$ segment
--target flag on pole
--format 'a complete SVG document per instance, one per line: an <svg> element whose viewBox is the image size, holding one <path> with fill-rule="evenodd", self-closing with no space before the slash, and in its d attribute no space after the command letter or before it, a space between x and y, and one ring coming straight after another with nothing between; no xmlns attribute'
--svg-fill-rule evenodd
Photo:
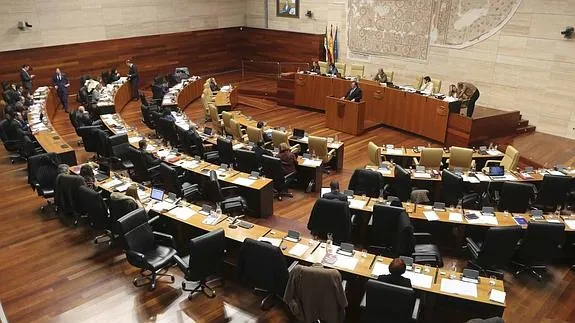
<svg viewBox="0 0 575 323"><path fill-rule="evenodd" d="M324 42L325 60L327 62L329 62L328 46L327 33L327 24L326 26L326 30L324 36Z"/></svg>
<svg viewBox="0 0 575 323"><path fill-rule="evenodd" d="M328 59L329 57L328 63L333 63L335 62L333 58L333 44L334 46L333 37L333 27L334 26L330 25L330 32L328 40Z"/></svg>
<svg viewBox="0 0 575 323"><path fill-rule="evenodd" d="M333 42L333 61L336 62L338 58L338 45L337 40L338 32L337 25L336 27L335 34Z"/></svg>

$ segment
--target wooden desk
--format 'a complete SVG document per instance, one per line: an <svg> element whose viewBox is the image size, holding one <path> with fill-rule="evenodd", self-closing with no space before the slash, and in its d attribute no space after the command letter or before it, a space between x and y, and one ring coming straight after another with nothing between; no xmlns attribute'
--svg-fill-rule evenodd
<svg viewBox="0 0 575 323"><path fill-rule="evenodd" d="M216 107L221 108L230 106L232 110L233 109L234 109L238 102L238 90L236 87L232 87L231 90L227 91L220 90L216 95L215 98L215 103Z"/></svg>
<svg viewBox="0 0 575 323"><path fill-rule="evenodd" d="M131 81L126 81L126 82L120 85L117 89L114 95L114 105L117 113L120 113L124 108L132 99L132 90Z"/></svg>
<svg viewBox="0 0 575 323"><path fill-rule="evenodd" d="M326 103L326 124L328 128L355 135L361 135L364 131L365 109L365 102L354 102L328 96L325 101Z"/></svg>
<svg viewBox="0 0 575 323"><path fill-rule="evenodd" d="M162 106L178 106L181 110L185 110L190 104L201 96L203 88L202 81L200 78L195 79L191 78L190 79L184 80L169 89L168 93L165 94L162 100Z"/></svg>
<svg viewBox="0 0 575 323"><path fill-rule="evenodd" d="M33 124L30 128L35 138L43 149L48 153L56 153L59 157L61 162L71 166L77 164L75 152L73 148L66 142L62 138L56 131L49 120L53 119L57 109L58 103L58 99L54 89L50 88L46 88L42 91L43 88L40 88L35 91L34 96L38 99L35 99L35 105L31 106L28 112L29 121L32 125L32 119L39 118L40 114L44 115L43 121L44 125L47 129L38 130Z"/></svg>

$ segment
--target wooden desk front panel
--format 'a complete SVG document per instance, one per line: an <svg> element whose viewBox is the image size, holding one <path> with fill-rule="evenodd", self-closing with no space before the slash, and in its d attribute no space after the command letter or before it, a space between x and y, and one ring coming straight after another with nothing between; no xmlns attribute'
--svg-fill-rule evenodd
<svg viewBox="0 0 575 323"><path fill-rule="evenodd" d="M178 95L177 100L178 107L183 110L190 104L201 96L203 88L203 80L199 79L190 83L186 85Z"/></svg>
<svg viewBox="0 0 575 323"><path fill-rule="evenodd" d="M114 105L118 113L122 111L125 106L130 102L132 98L131 81L128 81L120 86L114 96Z"/></svg>

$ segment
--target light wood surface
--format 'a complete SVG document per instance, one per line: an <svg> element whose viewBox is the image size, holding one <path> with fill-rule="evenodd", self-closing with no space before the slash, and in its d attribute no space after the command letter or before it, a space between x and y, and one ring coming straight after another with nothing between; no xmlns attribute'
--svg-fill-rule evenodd
<svg viewBox="0 0 575 323"><path fill-rule="evenodd" d="M215 99L215 105L218 107L225 107L229 106L233 109L234 109L238 102L238 89L235 87L231 87L233 88L229 91L223 91L221 90L216 94Z"/></svg>
<svg viewBox="0 0 575 323"><path fill-rule="evenodd" d="M354 102L334 97L327 96L325 100L326 104L326 124L329 128L354 135L358 135L364 133L365 109L365 102Z"/></svg>

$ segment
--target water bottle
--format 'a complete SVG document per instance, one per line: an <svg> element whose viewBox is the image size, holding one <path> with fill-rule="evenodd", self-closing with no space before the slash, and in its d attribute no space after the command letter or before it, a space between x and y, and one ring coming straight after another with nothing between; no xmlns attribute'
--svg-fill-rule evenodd
<svg viewBox="0 0 575 323"><path fill-rule="evenodd" d="M331 255L332 254L333 242L332 233L328 233L327 235L326 248L326 253L327 255Z"/></svg>
<svg viewBox="0 0 575 323"><path fill-rule="evenodd" d="M216 207L216 214L219 218L222 214L222 210L219 202L218 204L217 202Z"/></svg>
<svg viewBox="0 0 575 323"><path fill-rule="evenodd" d="M457 277L457 265L455 261L454 260L451 266L450 279L456 279Z"/></svg>

